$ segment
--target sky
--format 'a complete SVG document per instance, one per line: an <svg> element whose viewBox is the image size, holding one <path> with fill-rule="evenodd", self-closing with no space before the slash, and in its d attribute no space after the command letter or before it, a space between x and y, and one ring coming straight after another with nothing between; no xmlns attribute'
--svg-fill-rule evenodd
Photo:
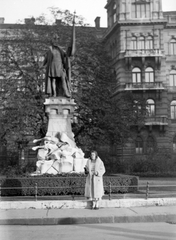
<svg viewBox="0 0 176 240"><path fill-rule="evenodd" d="M48 8L52 7L56 7L62 10L69 10L72 14L75 10L77 15L81 15L85 20L85 22L90 24L91 26L95 25L94 21L97 16L101 17L100 24L101 27L107 27L107 18L105 6L108 0L0 0L0 17L5 17L5 23L16 23L20 20L24 20L24 18L37 17L43 14L48 15L49 13ZM162 0L163 4L163 11L176 11L176 0Z"/></svg>

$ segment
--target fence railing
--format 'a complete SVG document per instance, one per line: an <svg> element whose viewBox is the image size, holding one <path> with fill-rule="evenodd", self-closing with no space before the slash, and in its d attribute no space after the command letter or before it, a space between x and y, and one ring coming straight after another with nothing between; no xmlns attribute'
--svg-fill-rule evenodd
<svg viewBox="0 0 176 240"><path fill-rule="evenodd" d="M116 198L120 198L120 196L129 195L128 198L136 198L140 197L147 199L153 197L172 197L176 196L176 184L158 185L150 185L148 181L145 185L139 185L127 186L123 185L119 186L112 185L111 181L108 185L104 186L104 188L108 189L108 194L103 195L106 197L110 200L114 197ZM38 195L38 190L48 188L45 186L40 186L39 187L37 183L32 187L22 187L28 189L33 189L34 191L34 195L32 198L36 201L37 201L39 197L43 197L45 196ZM122 189L129 188L134 188L135 186L138 190L134 193L126 193L128 192L122 193L113 193L113 188L118 188ZM23 188L21 187L3 187L0 183L0 199L1 201L6 198L6 199L10 197L7 196L6 197L2 196L2 190L20 190ZM57 187L50 187L53 189L59 189L70 188L72 193L75 188L82 188L84 187L74 186L69 186L59 187L55 186ZM73 200L75 200L75 196L79 198L84 196L82 195L77 195L73 194L64 196L60 195L56 196L57 197L66 198L70 197ZM54 197L52 196L46 195L45 198L46 197L50 199ZM27 198L30 196L20 196L20 198Z"/></svg>

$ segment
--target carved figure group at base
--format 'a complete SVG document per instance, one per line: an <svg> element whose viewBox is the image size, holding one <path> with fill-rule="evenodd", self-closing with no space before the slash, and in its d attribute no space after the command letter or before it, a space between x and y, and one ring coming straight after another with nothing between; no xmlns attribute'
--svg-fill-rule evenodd
<svg viewBox="0 0 176 240"><path fill-rule="evenodd" d="M47 136L41 139L36 139L32 142L36 143L40 142L40 145L37 146L32 148L34 151L38 151L37 155L37 159L36 166L37 167L36 172L35 172L30 175L39 175L48 173L49 174L53 174L55 175L59 173L66 173L71 172L84 173L84 168L87 161L88 160L84 158L84 154L82 150L72 144L72 140L68 138L68 137L65 133L61 133L63 134L60 134L60 139L57 137L53 137ZM41 142L43 142L43 145L41 145Z"/></svg>

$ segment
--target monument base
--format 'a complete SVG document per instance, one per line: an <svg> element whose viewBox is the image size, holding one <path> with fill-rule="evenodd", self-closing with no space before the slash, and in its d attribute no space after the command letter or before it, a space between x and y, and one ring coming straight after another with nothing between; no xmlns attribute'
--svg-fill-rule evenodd
<svg viewBox="0 0 176 240"><path fill-rule="evenodd" d="M66 98L62 97L50 97L52 98L45 99L44 106L45 104L45 111L48 116L48 127L47 131L46 136L54 137L57 136L58 133L62 134L63 133L71 140L73 145L76 146L74 138L74 134L73 134L71 125L71 121L73 117L75 106L76 104L73 99Z"/></svg>
<svg viewBox="0 0 176 240"><path fill-rule="evenodd" d="M72 131L71 122L73 117L75 106L76 105L73 99L70 99L62 97L54 97L52 98L45 99L45 111L48 116L48 127L47 132L45 137L41 139L35 139L33 142L43 141L43 145L40 144L39 146L33 147L33 150L38 152L37 156L38 160L36 164L37 168L35 175L47 174L46 173L55 175L59 173L68 173L75 172L84 173L84 168L88 159L84 159L84 154L81 149L77 147L74 139L74 135Z"/></svg>

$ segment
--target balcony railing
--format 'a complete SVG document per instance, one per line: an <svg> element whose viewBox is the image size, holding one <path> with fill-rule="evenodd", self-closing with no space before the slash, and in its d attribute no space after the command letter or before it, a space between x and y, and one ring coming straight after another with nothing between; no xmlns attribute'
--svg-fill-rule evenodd
<svg viewBox="0 0 176 240"><path fill-rule="evenodd" d="M154 116L152 117L147 117L145 120L145 125L168 125L168 118L165 116Z"/></svg>
<svg viewBox="0 0 176 240"><path fill-rule="evenodd" d="M165 89L162 82L149 82L137 83L133 83L129 82L131 83L126 83L125 90L131 90L129 91L136 90L163 90Z"/></svg>
<svg viewBox="0 0 176 240"><path fill-rule="evenodd" d="M137 49L133 50L135 49L131 50L126 50L125 53L125 57L160 57L164 55L164 51L159 49L143 49L141 50Z"/></svg>

